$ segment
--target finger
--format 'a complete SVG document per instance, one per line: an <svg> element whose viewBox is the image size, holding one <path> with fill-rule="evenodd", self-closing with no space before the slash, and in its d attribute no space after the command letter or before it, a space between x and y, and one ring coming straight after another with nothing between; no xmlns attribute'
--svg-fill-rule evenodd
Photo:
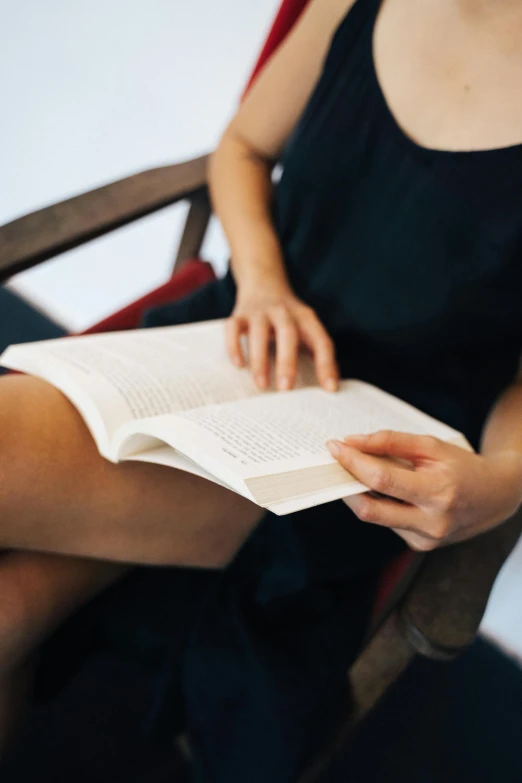
<svg viewBox="0 0 522 783"><path fill-rule="evenodd" d="M428 458L434 459L439 456L442 443L438 438L426 435L420 435L390 430L381 430L370 434L350 435L344 439L347 444L364 452L382 456L386 455L404 458L415 461Z"/></svg>
<svg viewBox="0 0 522 783"><path fill-rule="evenodd" d="M270 327L267 319L263 316L256 316L251 319L249 326L249 357L251 370L257 385L260 389L266 389L269 383L269 355Z"/></svg>
<svg viewBox="0 0 522 783"><path fill-rule="evenodd" d="M427 522L426 515L419 509L414 506L401 504L389 499L380 500L374 499L367 492L343 498L343 502L354 512L359 519L368 523L390 528L405 541L413 549L417 551L429 551L449 542L442 537L430 535L425 529Z"/></svg>
<svg viewBox="0 0 522 783"><path fill-rule="evenodd" d="M230 360L238 367L243 367L246 363L241 344L241 335L246 329L246 324L243 318L233 316L226 320L225 329L226 347Z"/></svg>
<svg viewBox="0 0 522 783"><path fill-rule="evenodd" d="M428 477L417 472L405 468L385 458L366 454L339 441L329 441L327 445L332 455L346 470L367 487L385 495L418 505L425 503L429 495Z"/></svg>
<svg viewBox="0 0 522 783"><path fill-rule="evenodd" d="M308 317L299 322L299 326L303 342L312 352L314 360L317 377L319 382L324 389L328 391L334 391L338 389L339 375L338 369L335 357L335 351L333 342L318 319L312 312Z"/></svg>
<svg viewBox="0 0 522 783"><path fill-rule="evenodd" d="M441 542L421 534L409 530L405 530L397 528L393 528L393 531L405 541L412 550L423 552L431 551L441 545Z"/></svg>
<svg viewBox="0 0 522 783"><path fill-rule="evenodd" d="M414 531L422 530L423 518L423 512L415 506L398 503L388 498L383 499L373 497L366 492L344 498L344 503L351 508L358 518L365 522L399 530Z"/></svg>
<svg viewBox="0 0 522 783"><path fill-rule="evenodd" d="M292 388L295 382L295 378L297 373L297 360L299 344L299 337L297 328L291 317L286 311L283 310L273 314L272 320L275 331L276 345L276 361L275 365L277 385L279 390L288 390Z"/></svg>

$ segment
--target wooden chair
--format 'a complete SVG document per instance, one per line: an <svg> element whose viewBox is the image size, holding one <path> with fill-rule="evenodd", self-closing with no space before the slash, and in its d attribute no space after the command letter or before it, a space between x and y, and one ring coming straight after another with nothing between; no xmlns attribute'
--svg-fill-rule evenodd
<svg viewBox="0 0 522 783"><path fill-rule="evenodd" d="M363 650L349 672L354 696L354 707L338 735L302 779L301 783L319 781L353 729L373 707L388 688L417 655L448 662L467 649L475 637L497 574L522 532L522 513L518 513L499 527L476 539L421 555L407 552L383 572L372 625ZM189 200L190 206L171 277L164 285L90 329L90 333L133 328L138 324L142 313L149 307L178 299L214 277L212 267L198 257L211 214L206 181L207 156L145 171L29 214L0 227L0 278L2 282L11 276L178 201ZM253 72L249 85L299 17L308 0L284 0Z"/></svg>

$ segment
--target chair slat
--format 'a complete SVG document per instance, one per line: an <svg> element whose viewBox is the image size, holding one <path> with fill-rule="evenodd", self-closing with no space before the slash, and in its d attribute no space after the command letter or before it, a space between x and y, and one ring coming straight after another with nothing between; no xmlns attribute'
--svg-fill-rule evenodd
<svg viewBox="0 0 522 783"><path fill-rule="evenodd" d="M206 187L207 155L193 160L153 169L131 176L34 212L0 227L0 281L44 261L171 204L190 196Z"/></svg>

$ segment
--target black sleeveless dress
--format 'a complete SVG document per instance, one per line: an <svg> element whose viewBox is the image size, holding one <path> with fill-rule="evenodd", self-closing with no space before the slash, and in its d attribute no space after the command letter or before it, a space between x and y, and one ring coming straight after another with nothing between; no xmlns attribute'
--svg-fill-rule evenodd
<svg viewBox="0 0 522 783"><path fill-rule="evenodd" d="M379 0L358 0L337 28L317 86L282 156L283 174L275 190L274 215L293 289L314 308L334 339L343 376L361 378L390 391L463 432L476 449L488 410L515 375L522 343L522 145L484 152L435 152L413 143L400 129L387 107L373 65L372 36ZM345 670L357 653L371 607L378 570L404 546L389 530L363 524L341 501L279 519L268 513L230 567L222 573L174 569L139 569L88 609L105 641L150 662L160 673L153 724L170 735L183 719L190 730L198 782L239 783L291 782L304 761L330 731L346 701ZM229 316L234 303L235 287L231 273L185 300L149 313L146 324L155 326ZM48 674L58 661L56 637L43 658ZM85 611L73 621L85 636L88 621ZM68 625L61 632L61 644L74 637Z"/></svg>

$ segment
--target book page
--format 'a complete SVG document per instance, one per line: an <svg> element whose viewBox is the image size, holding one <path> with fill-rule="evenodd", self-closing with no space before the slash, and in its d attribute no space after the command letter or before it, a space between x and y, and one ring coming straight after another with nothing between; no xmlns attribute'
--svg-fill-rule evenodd
<svg viewBox="0 0 522 783"><path fill-rule="evenodd" d="M249 400L241 400L232 405L214 405L185 412L182 416L186 429L211 442L236 468L245 479L323 464L334 461L324 443L330 438L341 439L350 434L366 434L382 429L387 429L418 434L433 434L444 439L456 438L459 434L455 430L378 389L360 381L342 381L339 393L330 394L317 388L263 395Z"/></svg>
<svg viewBox="0 0 522 783"><path fill-rule="evenodd" d="M280 500L294 498L329 489L333 491L342 486L346 493L367 489L340 467L330 454L324 443L331 438L341 439L347 435L389 429L417 434L432 434L446 440L467 442L455 430L371 385L355 380L343 381L339 393L331 394L317 388L266 394L228 404L213 405L184 412L175 416L160 417L153 424L145 427L146 432L178 449L231 486L237 486L237 478L241 479L251 496L261 505L269 507ZM131 448L132 437L121 443L122 456ZM142 440L139 444L142 449L147 445ZM144 430L136 426L135 432Z"/></svg>
<svg viewBox="0 0 522 783"><path fill-rule="evenodd" d="M249 370L234 367L227 356L225 348L224 320L182 326L166 327L61 339L10 347L0 359L5 366L38 375L58 386L85 415L85 405L79 404L88 396L101 418L107 441L111 440L118 428L127 422L212 404L260 395ZM311 361L303 359L298 385L302 386L314 380Z"/></svg>

